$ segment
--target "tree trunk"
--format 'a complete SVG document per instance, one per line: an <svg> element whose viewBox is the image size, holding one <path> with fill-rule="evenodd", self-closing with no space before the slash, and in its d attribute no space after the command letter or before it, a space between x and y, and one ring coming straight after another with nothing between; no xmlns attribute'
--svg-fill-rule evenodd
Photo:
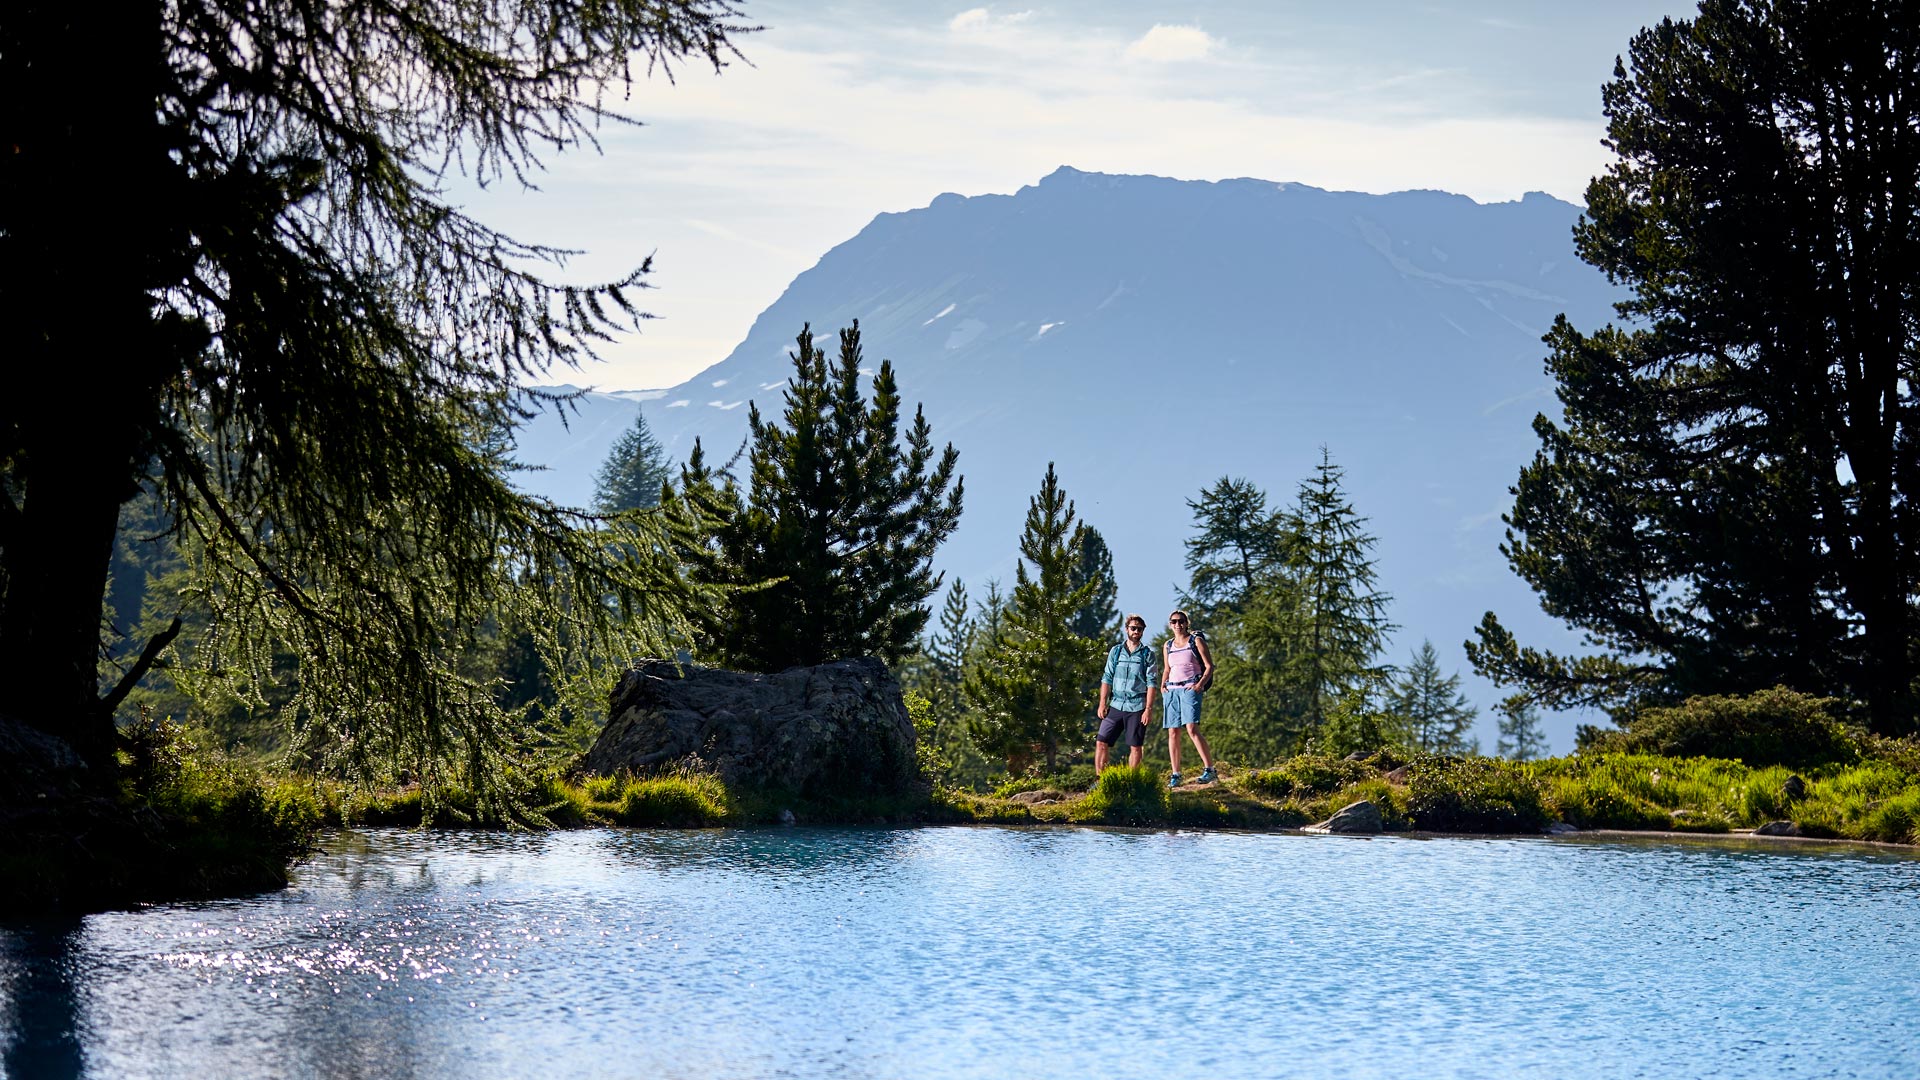
<svg viewBox="0 0 1920 1080"><path fill-rule="evenodd" d="M136 492L167 360L154 346L151 289L160 266L154 241L182 212L163 203L170 166L156 112L165 53L157 4L121 5L106 11L64 3L27 0L11 8L0 58L0 145L11 150L0 170L0 260L7 274L0 296L0 333L17 370L70 381L71 390L56 400L15 398L0 409L11 504L0 540L5 595L0 596L0 677L21 720L70 742L103 777L111 774L114 729L97 691L101 608L119 507Z"/></svg>

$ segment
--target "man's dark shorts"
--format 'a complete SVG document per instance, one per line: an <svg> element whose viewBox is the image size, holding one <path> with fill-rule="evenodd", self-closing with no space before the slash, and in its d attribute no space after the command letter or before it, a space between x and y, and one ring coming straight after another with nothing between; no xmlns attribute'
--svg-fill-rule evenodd
<svg viewBox="0 0 1920 1080"><path fill-rule="evenodd" d="M1144 747L1146 731L1142 710L1130 711L1109 707L1108 716L1100 723L1096 737L1098 742L1112 745L1124 728L1128 746L1134 748Z"/></svg>

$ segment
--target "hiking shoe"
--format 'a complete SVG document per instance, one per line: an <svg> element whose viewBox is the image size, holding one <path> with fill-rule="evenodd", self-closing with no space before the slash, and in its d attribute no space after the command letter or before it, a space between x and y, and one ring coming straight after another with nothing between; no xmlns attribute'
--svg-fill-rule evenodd
<svg viewBox="0 0 1920 1080"><path fill-rule="evenodd" d="M1177 788L1181 783L1181 774L1177 772L1169 774L1168 785L1169 788Z"/></svg>
<svg viewBox="0 0 1920 1080"><path fill-rule="evenodd" d="M1218 778L1215 769L1209 766L1205 768L1196 780L1196 784L1206 784L1215 782Z"/></svg>

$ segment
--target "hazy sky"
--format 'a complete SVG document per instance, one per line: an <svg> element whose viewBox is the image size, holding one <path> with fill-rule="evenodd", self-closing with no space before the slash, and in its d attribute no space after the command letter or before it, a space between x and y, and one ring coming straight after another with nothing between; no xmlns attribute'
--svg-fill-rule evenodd
<svg viewBox="0 0 1920 1080"><path fill-rule="evenodd" d="M582 250L564 274L574 280L602 279L653 255L655 269L642 306L658 317L602 351L607 362L554 378L616 390L672 386L726 356L789 281L880 213L922 207L940 193L1010 193L1064 164L1087 170L1205 179L1250 177L1372 192L1434 187L1496 202L1538 189L1580 203L1587 179L1606 163L1598 90L1634 31L1666 15L1687 16L1692 5L1641 0L1440 3L1304 2L1143 3L1131 0L991 5L747 0L746 21L766 27L737 41L745 58L719 73L689 68L637 85L622 110L646 126L605 131L602 155L585 149L552 159L536 193L494 189L461 200L518 237Z"/></svg>

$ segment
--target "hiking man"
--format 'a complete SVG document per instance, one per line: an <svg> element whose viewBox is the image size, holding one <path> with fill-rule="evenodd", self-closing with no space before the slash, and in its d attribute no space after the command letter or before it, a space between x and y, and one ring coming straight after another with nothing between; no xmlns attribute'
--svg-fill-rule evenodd
<svg viewBox="0 0 1920 1080"><path fill-rule="evenodd" d="M1204 769L1196 783L1211 783L1217 779L1209 747L1198 729L1203 691L1212 681L1214 666L1204 640L1190 629L1188 615L1177 609L1168 618L1170 636L1166 643L1162 685L1164 725L1168 733L1170 766L1169 787L1178 787L1181 782L1180 764L1181 758L1180 729L1185 728L1203 763Z"/></svg>
<svg viewBox="0 0 1920 1080"><path fill-rule="evenodd" d="M1129 747L1129 766L1138 767L1142 763L1147 721L1151 715L1158 675L1155 650L1142 641L1146 623L1141 615L1130 614L1125 618L1125 639L1110 649L1102 677L1096 714L1100 721L1096 737L1095 760L1096 776L1105 770L1113 742L1124 733Z"/></svg>

